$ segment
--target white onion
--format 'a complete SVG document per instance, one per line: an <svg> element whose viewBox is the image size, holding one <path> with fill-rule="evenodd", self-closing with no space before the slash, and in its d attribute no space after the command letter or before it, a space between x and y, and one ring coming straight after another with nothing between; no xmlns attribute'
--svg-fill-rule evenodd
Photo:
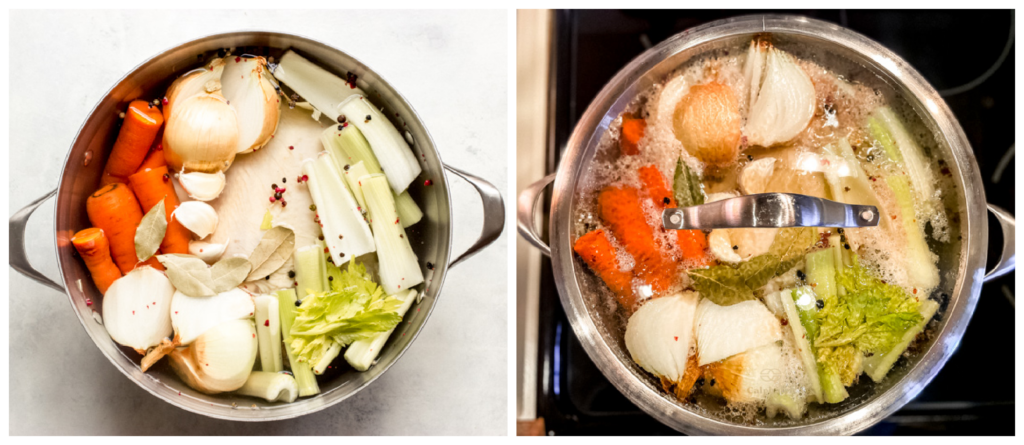
<svg viewBox="0 0 1024 445"><path fill-rule="evenodd" d="M252 319L226 321L207 331L186 348L179 348L168 355L172 367L182 380L198 391L210 394L237 390L244 385L253 368L257 352L257 344L255 327Z"/></svg>
<svg viewBox="0 0 1024 445"><path fill-rule="evenodd" d="M239 133L237 153L246 153L261 148L269 142L278 124L280 102L272 84L266 77L266 61L263 57L247 58L233 58L229 56L222 77L222 92L229 104L237 113Z"/></svg>
<svg viewBox="0 0 1024 445"><path fill-rule="evenodd" d="M172 326L180 337L180 344L187 345L194 341L208 330L226 321L235 320L252 317L254 310L253 298L246 292L238 288L209 297L191 297L179 291L174 292L170 307L171 311L170 316Z"/></svg>
<svg viewBox="0 0 1024 445"><path fill-rule="evenodd" d="M696 310L696 332L699 366L719 361L744 352L782 339L781 323L760 301L750 300L727 306L720 306L706 298L701 301Z"/></svg>
<svg viewBox="0 0 1024 445"><path fill-rule="evenodd" d="M201 201L187 201L180 204L172 213L172 217L193 233L200 239L204 238L215 231L218 223L218 217L216 212L212 206Z"/></svg>
<svg viewBox="0 0 1024 445"><path fill-rule="evenodd" d="M161 340L172 335L170 308L174 288L164 274L148 266L141 266L115 281L107 291L103 299L103 315L104 325L113 340L122 345L141 350L160 344Z"/></svg>
<svg viewBox="0 0 1024 445"><path fill-rule="evenodd" d="M751 74L750 80L751 97L757 96L751 103L744 132L749 144L767 147L791 140L807 127L815 111L815 92L813 83L809 77L793 60L788 54L773 47L761 51L767 51L762 82ZM757 57L748 57L748 63L756 63ZM749 69L753 74L756 68Z"/></svg>
<svg viewBox="0 0 1024 445"><path fill-rule="evenodd" d="M694 292L683 292L678 294L653 299L644 304L628 320L625 336L626 347L634 361L644 369L658 377L663 377L674 383L679 382L685 372L694 332L693 326L695 310L697 306L698 294Z"/></svg>

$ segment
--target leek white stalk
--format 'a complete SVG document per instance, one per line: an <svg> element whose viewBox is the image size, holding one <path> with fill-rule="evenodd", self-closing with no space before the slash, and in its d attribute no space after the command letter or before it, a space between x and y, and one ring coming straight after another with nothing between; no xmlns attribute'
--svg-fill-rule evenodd
<svg viewBox="0 0 1024 445"><path fill-rule="evenodd" d="M274 77L288 86L332 121L336 122L338 117L341 113L339 105L350 96L357 95L362 96L366 94L360 89L351 85L345 80L327 71L299 55L290 49L282 57L277 68L273 73Z"/></svg>
<svg viewBox="0 0 1024 445"><path fill-rule="evenodd" d="M364 195L370 212L369 216L377 249L381 285L387 294L396 295L403 290L407 290L418 284L423 282L423 275L417 258L411 247L409 240L396 212L394 199L385 176L377 174L360 178Z"/></svg>
<svg viewBox="0 0 1024 445"><path fill-rule="evenodd" d="M180 345L187 345L193 343L196 339L207 331L227 321L251 318L254 313L254 304L251 296L242 289L237 288L209 297L193 297L175 290L170 306L171 312L170 317L172 326L180 337Z"/></svg>
<svg viewBox="0 0 1024 445"><path fill-rule="evenodd" d="M359 208L358 204L329 156L321 156L316 159L307 159L303 164L303 174L308 175L307 187L317 208L325 241L334 261L334 264L340 266L351 259L376 250L372 233Z"/></svg>
<svg viewBox="0 0 1024 445"><path fill-rule="evenodd" d="M297 383L299 396L311 396L319 393L319 389L312 371L308 363L299 362L291 346L291 339L289 335L296 316L296 294L294 289L286 289L275 292L278 300L284 346L291 370Z"/></svg>
<svg viewBox="0 0 1024 445"><path fill-rule="evenodd" d="M114 341L122 345L144 351L149 348L160 344L162 340L172 334L171 310L174 288L165 275L149 266L141 266L115 281L109 288L103 298L102 316L106 330Z"/></svg>
<svg viewBox="0 0 1024 445"><path fill-rule="evenodd" d="M920 218L927 221L935 211L936 182L923 152L890 107L886 106L877 108L869 120L869 129L874 137L880 142L891 160L899 167L905 169L910 179L914 198L921 210Z"/></svg>
<svg viewBox="0 0 1024 445"><path fill-rule="evenodd" d="M168 355L172 367L178 376L191 387L206 394L214 394L236 390L244 385L252 370L257 353L256 331L252 319L226 321L200 335L193 344L185 348L176 349Z"/></svg>
<svg viewBox="0 0 1024 445"><path fill-rule="evenodd" d="M254 298L256 327L259 344L259 353L262 370L269 372L279 372L283 369L281 351L282 339L279 312L279 304L276 298L268 295L261 295Z"/></svg>
<svg viewBox="0 0 1024 445"><path fill-rule="evenodd" d="M217 213L212 206L201 201L187 201L180 204L172 213L172 217L193 233L200 239L205 238L216 230L218 219Z"/></svg>
<svg viewBox="0 0 1024 445"><path fill-rule="evenodd" d="M248 396L261 398L271 402L283 402L290 403L295 401L298 396L298 387L295 379L290 375L278 372L253 371L249 376L244 385L236 391L237 393Z"/></svg>
<svg viewBox="0 0 1024 445"><path fill-rule="evenodd" d="M297 249L294 255L294 265L296 274L297 292L300 297L303 298L310 293L319 293L327 290L328 286L327 280L326 261L324 253L325 245L322 241L315 244Z"/></svg>
<svg viewBox="0 0 1024 445"><path fill-rule="evenodd" d="M380 333L370 339L359 340L349 345L344 355L345 360L355 369L359 371L367 371L379 355L381 349L394 330L394 328L385 332ZM416 290L410 290L401 295L395 297L401 299L402 303L397 312L399 316L404 316L415 301L418 293Z"/></svg>
<svg viewBox="0 0 1024 445"><path fill-rule="evenodd" d="M415 178L421 173L422 169L417 158L410 148L406 140L389 120L383 115L363 96L352 96L342 103L340 109L350 123L359 129L368 142L386 175L390 185L396 194L405 191Z"/></svg>

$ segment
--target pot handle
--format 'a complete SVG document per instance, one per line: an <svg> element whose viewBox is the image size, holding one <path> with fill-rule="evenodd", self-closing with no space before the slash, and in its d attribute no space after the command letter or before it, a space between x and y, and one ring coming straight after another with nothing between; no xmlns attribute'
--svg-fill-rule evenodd
<svg viewBox="0 0 1024 445"><path fill-rule="evenodd" d="M64 287L32 267L28 260L25 248L25 232L29 218L42 203L56 194L57 190L54 190L39 198L18 211L10 217L9 224L10 243L9 260L11 267L28 277L48 287L62 292L66 291Z"/></svg>
<svg viewBox="0 0 1024 445"><path fill-rule="evenodd" d="M503 231L505 219L505 213L504 202L500 192L493 184L481 178L445 164L444 168L470 183L476 189L480 196L483 209L484 218L482 231L478 240L463 253L453 261L448 264L449 269L477 253L495 241Z"/></svg>
<svg viewBox="0 0 1024 445"><path fill-rule="evenodd" d="M1000 207L991 204L987 204L988 209L996 218L1000 225L1003 236L1003 248L999 259L995 266L986 274L984 279L986 282L1011 272L1015 270L1015 219L1013 215Z"/></svg>
<svg viewBox="0 0 1024 445"><path fill-rule="evenodd" d="M534 226L535 218L534 212L536 208L537 201L543 194L543 190L555 180L555 174L550 174L529 186L520 193L517 202L518 231L524 239L538 249L545 255L551 257L550 247L542 241Z"/></svg>

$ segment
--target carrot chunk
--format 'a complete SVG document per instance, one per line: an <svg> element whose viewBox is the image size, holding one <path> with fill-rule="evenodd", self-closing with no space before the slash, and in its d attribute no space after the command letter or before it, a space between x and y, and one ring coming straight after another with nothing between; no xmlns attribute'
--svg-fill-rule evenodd
<svg viewBox="0 0 1024 445"><path fill-rule="evenodd" d="M130 103L128 108L118 136L105 166L103 178L104 185L111 182L127 183L127 177L136 172L145 159L164 121L160 109L144 101L137 100Z"/></svg>
<svg viewBox="0 0 1024 445"><path fill-rule="evenodd" d="M171 178L166 166L146 169L130 176L129 181L142 207L142 212L147 212L162 199L164 200L165 214L168 223L165 235L161 243L161 251L168 254L172 253L187 254L191 233L176 219L172 218L173 211L178 207L180 203L175 192Z"/></svg>
<svg viewBox="0 0 1024 445"><path fill-rule="evenodd" d="M100 228L91 227L78 232L71 239L72 243L84 261L97 288L103 295L113 282L122 276L122 272L112 260L109 248L109 242Z"/></svg>
<svg viewBox="0 0 1024 445"><path fill-rule="evenodd" d="M112 258L122 273L127 273L135 268L139 262L135 249L134 239L137 228L141 221L143 214L138 202L133 194L125 185L116 183L104 186L95 192L87 199L86 208L89 219L93 226L102 229L109 241L109 247ZM160 270L165 270L154 256L144 263Z"/></svg>
<svg viewBox="0 0 1024 445"><path fill-rule="evenodd" d="M677 204L674 199L673 192L669 189L667 180L653 164L639 168L639 175L647 195L653 200L654 204L659 211L668 208L676 208ZM692 267L701 267L710 265L711 259L707 251L708 246L706 236L701 230L676 230L676 243L682 253L682 257L689 262Z"/></svg>
<svg viewBox="0 0 1024 445"><path fill-rule="evenodd" d="M645 131L646 123L644 119L637 119L624 115L622 118L622 125L620 141L620 150L623 155L634 155L639 154L639 149L638 142L643 138Z"/></svg>
<svg viewBox="0 0 1024 445"><path fill-rule="evenodd" d="M574 245L574 250L583 260L605 283L615 294L622 305L627 308L631 308L636 302L631 283L633 276L631 271L622 271L614 248L603 230L599 229L587 233L577 239Z"/></svg>
<svg viewBox="0 0 1024 445"><path fill-rule="evenodd" d="M653 228L647 223L642 206L640 192L633 188L607 187L601 191L598 197L599 216L608 226L616 239L635 260L634 273L642 280L652 286L653 293L660 293L670 288L676 279L675 265L658 246Z"/></svg>

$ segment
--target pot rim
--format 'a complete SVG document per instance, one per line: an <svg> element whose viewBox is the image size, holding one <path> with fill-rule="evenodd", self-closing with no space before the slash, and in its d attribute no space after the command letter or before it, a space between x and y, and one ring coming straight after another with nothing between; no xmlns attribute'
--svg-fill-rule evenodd
<svg viewBox="0 0 1024 445"><path fill-rule="evenodd" d="M70 164L73 150L78 143L84 129L106 99L134 73L144 66L171 53L180 48L200 41L238 36L245 37L258 34L303 40L343 55L358 63L378 79L375 83L394 93L394 99L388 101L389 105L394 101L408 108L411 112L413 120L419 122L426 140L417 145L426 144L437 158L445 185L444 197L449 204L447 214L448 221L447 230L451 231L452 216L450 186L444 162L422 118L407 99L373 68L348 53L321 41L302 35L277 31L254 29L244 29L204 35L170 46L138 63L117 80L99 99L83 120L66 154L56 190L57 196L53 220L54 226L58 228L61 205L61 191L65 185L67 168ZM61 244L58 231L55 236L54 252L57 260L61 285L82 327L92 339L94 344L115 368L140 387L154 396L174 406L196 414L223 420L254 422L284 420L314 413L335 405L356 394L379 378L397 363L418 337L437 304L430 304L418 329L413 332L408 342L382 370L341 397L325 402L326 396L342 389L340 386L314 396L281 406L280 414L262 417L252 417L225 415L217 411L201 411L190 405L181 404L174 398L163 394L143 384L139 377L134 376L116 362L116 358L100 347L99 341L112 341L108 336L104 339L95 338L86 324L86 318L76 305L64 274L65 266L61 256ZM429 286L434 289L434 299L441 293L449 266L447 262L451 259L452 239L449 235L446 243L438 245L439 253L443 255L446 264L436 266ZM270 409L261 409L260 413L275 413ZM295 408L307 405L308 409L300 411ZM124 352L118 347L117 352L124 356ZM248 412L229 410L228 413ZM90 316L88 322L96 322Z"/></svg>
<svg viewBox="0 0 1024 445"><path fill-rule="evenodd" d="M553 271L561 301L576 335L590 358L618 390L647 413L676 430L689 434L769 434L794 435L853 434L875 424L913 399L934 377L956 349L976 306L983 280L988 238L988 228L984 192L978 167L965 134L945 102L920 74L892 51L856 32L830 23L794 15L767 14L742 16L717 21L683 31L639 55L617 73L598 94L581 117L569 139L556 176L552 198L550 226ZM926 352L922 354L904 376L887 389L848 411L822 421L798 426L772 427L741 425L705 416L680 406L662 391L643 382L616 355L592 317L582 296L571 251L572 235L572 211L578 179L595 153L599 139L627 102L640 93L635 84L659 63L685 50L720 39L760 32L794 35L816 39L826 45L838 45L869 60L871 71L886 74L893 87L908 92L907 99L936 134L945 139L956 165L949 165L959 193L963 236L956 281L952 288L950 303L942 314L941 329Z"/></svg>

